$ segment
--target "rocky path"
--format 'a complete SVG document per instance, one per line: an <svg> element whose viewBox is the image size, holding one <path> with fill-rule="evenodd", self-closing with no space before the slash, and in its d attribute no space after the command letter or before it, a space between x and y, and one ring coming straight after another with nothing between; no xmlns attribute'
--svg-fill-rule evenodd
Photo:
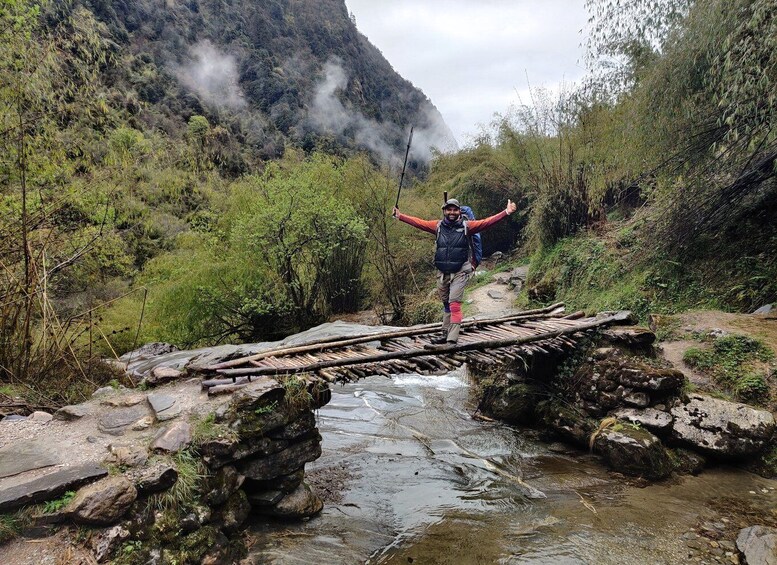
<svg viewBox="0 0 777 565"><path fill-rule="evenodd" d="M468 314L477 317L487 317L506 314L515 309L513 305L521 289L525 283L528 270L528 266L520 266L509 272L502 272L494 273L492 282L472 290L467 293L465 300L468 307Z"/></svg>

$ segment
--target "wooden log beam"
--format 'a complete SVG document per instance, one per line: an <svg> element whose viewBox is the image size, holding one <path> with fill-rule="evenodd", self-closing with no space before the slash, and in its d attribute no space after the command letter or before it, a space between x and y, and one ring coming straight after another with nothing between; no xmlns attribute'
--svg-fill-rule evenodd
<svg viewBox="0 0 777 565"><path fill-rule="evenodd" d="M202 390L206 390L212 387L217 386L221 386L231 384L245 384L252 381L250 376L244 376L240 377L234 378L210 379L201 381L201 386Z"/></svg>
<svg viewBox="0 0 777 565"><path fill-rule="evenodd" d="M208 388L208 396L213 396L225 394L229 394L246 387L249 384L245 383L246 384L232 384L218 385Z"/></svg>
<svg viewBox="0 0 777 565"><path fill-rule="evenodd" d="M232 369L219 369L218 373L229 376L237 376L249 374L268 375L274 375L287 373L316 371L322 368L373 363L395 359L415 359L437 354L447 354L457 352L480 351L549 340L563 335L576 333L589 330L624 321L626 318L624 313L617 313L613 315L592 321L577 323L573 327L563 328L542 332L530 336L504 339L487 340L461 344L441 345L433 350L423 349L410 349L405 351L384 353L357 358L332 361L320 361L291 369L282 369L273 367L261 368L256 367Z"/></svg>

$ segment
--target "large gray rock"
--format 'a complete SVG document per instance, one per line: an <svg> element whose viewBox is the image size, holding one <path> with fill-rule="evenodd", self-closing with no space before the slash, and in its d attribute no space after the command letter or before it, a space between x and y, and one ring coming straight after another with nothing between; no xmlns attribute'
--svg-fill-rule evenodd
<svg viewBox="0 0 777 565"><path fill-rule="evenodd" d="M747 565L777 565L777 529L763 526L752 526L741 530L736 541L737 549L744 555Z"/></svg>
<svg viewBox="0 0 777 565"><path fill-rule="evenodd" d="M110 446L111 456L108 461L122 467L139 467L145 464L148 460L148 452L145 447L135 446Z"/></svg>
<svg viewBox="0 0 777 565"><path fill-rule="evenodd" d="M629 408L616 411L614 415L621 420L625 420L657 432L667 431L671 427L673 420L672 416L668 413L652 408L639 409Z"/></svg>
<svg viewBox="0 0 777 565"><path fill-rule="evenodd" d="M239 531L240 527L248 517L252 508L248 501L245 493L241 489L233 494L220 510L217 517L221 524L224 531L231 534Z"/></svg>
<svg viewBox="0 0 777 565"><path fill-rule="evenodd" d="M171 487L176 483L178 476L178 471L172 466L160 461L152 465L128 472L127 477L133 480L139 495L143 496L166 490Z"/></svg>
<svg viewBox="0 0 777 565"><path fill-rule="evenodd" d="M228 465L223 467L217 472L204 481L204 500L212 507L218 506L225 503L233 494L239 490L243 483L245 477L237 472L233 466Z"/></svg>
<svg viewBox="0 0 777 565"><path fill-rule="evenodd" d="M306 412L301 417L285 426L268 434L269 437L275 439L289 440L291 441L307 437L313 435L316 428L316 422L314 412Z"/></svg>
<svg viewBox="0 0 777 565"><path fill-rule="evenodd" d="M142 359L148 359L179 351L179 349L174 345L162 342L152 342L144 345L130 352L124 354L118 359L124 362L128 363L132 361L136 361Z"/></svg>
<svg viewBox="0 0 777 565"><path fill-rule="evenodd" d="M137 491L133 483L122 475L108 477L80 489L64 511L72 516L73 520L79 523L90 525L111 525L115 523L125 514L137 497Z"/></svg>
<svg viewBox="0 0 777 565"><path fill-rule="evenodd" d="M180 421L174 423L160 431L152 443L152 450L170 453L174 453L183 449L189 445L192 439L192 430L189 422Z"/></svg>
<svg viewBox="0 0 777 565"><path fill-rule="evenodd" d="M136 393L128 394L125 389L119 389L116 393L107 398L103 399L101 402L102 405L114 407L131 407L143 403L146 399L146 395L141 393Z"/></svg>
<svg viewBox="0 0 777 565"><path fill-rule="evenodd" d="M522 267L517 267L510 272L508 282L507 280L508 285L511 289L513 288L520 292L527 279L528 273L528 266L520 266Z"/></svg>
<svg viewBox="0 0 777 565"><path fill-rule="evenodd" d="M273 506L282 500L287 494L277 488L276 490L272 490L253 492L247 494L248 500L251 506L255 508L265 508Z"/></svg>
<svg viewBox="0 0 777 565"><path fill-rule="evenodd" d="M212 469L216 469L225 465L248 458L268 455L285 449L290 445L290 440L277 439L266 437L249 436L243 441L220 438L204 442L200 447L200 452L206 464ZM285 418L281 413L281 419Z"/></svg>
<svg viewBox="0 0 777 565"><path fill-rule="evenodd" d="M760 410L744 404L727 401L700 394L691 394L687 404L676 405L671 411L674 421L672 432L674 438L691 447L721 458L732 459L754 454L763 450L773 435L776 427L773 415L768 411Z"/></svg>
<svg viewBox="0 0 777 565"><path fill-rule="evenodd" d="M656 369L648 366L640 368L634 367L623 367L619 372L617 379L619 383L625 386L648 391L667 391L679 390L683 385L685 381L684 375L679 371L672 369Z"/></svg>
<svg viewBox="0 0 777 565"><path fill-rule="evenodd" d="M257 481L247 478L243 485L243 489L248 493L250 501L252 494L256 493L262 500L266 500L266 492L276 492L280 491L283 494L288 494L294 491L302 482L304 478L304 468L300 468L292 473L280 476L267 481Z"/></svg>
<svg viewBox="0 0 777 565"><path fill-rule="evenodd" d="M161 422L172 419L178 416L181 412L180 405L177 404L174 396L162 393L152 393L147 396L148 402L152 409L157 420Z"/></svg>
<svg viewBox="0 0 777 565"><path fill-rule="evenodd" d="M103 432L112 435L123 435L125 431L138 421L149 415L149 410L145 404L136 404L136 405L124 408L118 408L110 409L98 419L98 429Z"/></svg>
<svg viewBox="0 0 777 565"><path fill-rule="evenodd" d="M240 473L253 480L269 480L280 476L289 474L303 466L307 462L313 461L321 455L320 434L317 437L297 443L280 452L260 458L248 460L238 463L237 468Z"/></svg>
<svg viewBox="0 0 777 565"><path fill-rule="evenodd" d="M487 399L483 401L484 407L491 416L509 423L528 424L534 420L537 399L542 397L542 392L539 386L531 382L518 382L509 385L495 394L489 395Z"/></svg>
<svg viewBox="0 0 777 565"><path fill-rule="evenodd" d="M650 329L641 327L615 327L602 330L601 335L608 341L614 344L629 346L633 347L637 346L648 346L655 342L656 336Z"/></svg>
<svg viewBox="0 0 777 565"><path fill-rule="evenodd" d="M625 403L640 408L644 408L650 405L650 398L648 394L644 392L637 392L625 393L624 391L623 402Z"/></svg>
<svg viewBox="0 0 777 565"><path fill-rule="evenodd" d="M29 416L29 420L32 421L42 423L48 423L53 419L53 415L49 413L42 411L35 411Z"/></svg>
<svg viewBox="0 0 777 565"><path fill-rule="evenodd" d="M28 504L32 504L56 498L63 494L68 490L77 488L86 483L108 474L107 470L99 466L91 464L85 464L57 471L13 487L0 489L0 512L5 512Z"/></svg>
<svg viewBox="0 0 777 565"><path fill-rule="evenodd" d="M594 445L595 450L602 455L610 467L614 470L628 475L639 476L654 480L665 478L671 473L672 467L671 462L660 440L648 431L625 426L620 429L605 429L597 435Z"/></svg>
<svg viewBox="0 0 777 565"><path fill-rule="evenodd" d="M774 306L771 304L767 304L765 305L760 307L752 313L758 315L763 314L767 314L771 313L774 309Z"/></svg>
<svg viewBox="0 0 777 565"><path fill-rule="evenodd" d="M234 414L239 413L260 411L273 403L279 402L285 396L285 389L274 379L267 377L263 377L252 381L247 387L240 390L233 395L230 401L229 411Z"/></svg>
<svg viewBox="0 0 777 565"><path fill-rule="evenodd" d="M68 421L77 420L83 417L89 413L89 409L83 405L68 405L61 408L54 413L54 419Z"/></svg>
<svg viewBox="0 0 777 565"><path fill-rule="evenodd" d="M177 380L185 376L186 373L178 369L171 367L166 367L162 366L160 367L155 367L144 380L145 383L151 386L158 386L165 383Z"/></svg>
<svg viewBox="0 0 777 565"><path fill-rule="evenodd" d="M116 525L107 529L92 537L92 546L95 557L98 563L106 562L110 556L118 549L120 545L130 537L130 531L125 528L121 525Z"/></svg>

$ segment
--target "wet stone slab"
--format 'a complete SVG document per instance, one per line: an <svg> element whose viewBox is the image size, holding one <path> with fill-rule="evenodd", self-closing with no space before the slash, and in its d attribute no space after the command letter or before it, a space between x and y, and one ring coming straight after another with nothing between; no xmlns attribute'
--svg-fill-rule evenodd
<svg viewBox="0 0 777 565"><path fill-rule="evenodd" d="M98 465L92 464L86 464L60 470L12 487L0 490L0 512L5 512L28 504L32 504L56 498L68 490L73 490L93 480L108 475L107 470Z"/></svg>
<svg viewBox="0 0 777 565"><path fill-rule="evenodd" d="M21 441L8 446L0 450L0 478L8 477L29 471L43 468L55 465L62 462L50 454L50 450L43 442L27 441Z"/></svg>
<svg viewBox="0 0 777 565"><path fill-rule="evenodd" d="M153 410L158 421L165 421L174 418L180 414L180 408L176 403L176 399L171 395L160 393L153 393L148 395L147 400Z"/></svg>
<svg viewBox="0 0 777 565"><path fill-rule="evenodd" d="M98 428L103 432L112 435L123 435L125 431L137 421L149 415L149 410L145 404L140 404L126 408L121 408L113 409L101 416L98 422Z"/></svg>

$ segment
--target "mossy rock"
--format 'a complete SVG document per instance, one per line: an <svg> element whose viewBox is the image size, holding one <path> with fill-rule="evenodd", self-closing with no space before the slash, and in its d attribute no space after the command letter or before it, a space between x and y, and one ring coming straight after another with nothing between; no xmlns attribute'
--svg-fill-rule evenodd
<svg viewBox="0 0 777 565"><path fill-rule="evenodd" d="M679 474L686 474L696 475L701 472L706 464L706 459L702 456L692 451L680 448L666 450L674 470Z"/></svg>
<svg viewBox="0 0 777 565"><path fill-rule="evenodd" d="M673 467L672 463L664 447L658 438L646 430L628 425L619 426L605 429L598 433L594 441L594 450L603 456L609 467L618 472L633 476L639 476L653 480L659 480L665 478L671 474Z"/></svg>
<svg viewBox="0 0 777 565"><path fill-rule="evenodd" d="M590 418L583 412L558 399L551 399L537 404L537 415L539 424L556 435L581 447L588 448L588 442L591 435L597 428L597 422Z"/></svg>
<svg viewBox="0 0 777 565"><path fill-rule="evenodd" d="M490 415L508 423L525 424L533 423L536 419L535 411L541 392L541 388L536 384L521 382L502 388L496 387L490 391L480 407Z"/></svg>

